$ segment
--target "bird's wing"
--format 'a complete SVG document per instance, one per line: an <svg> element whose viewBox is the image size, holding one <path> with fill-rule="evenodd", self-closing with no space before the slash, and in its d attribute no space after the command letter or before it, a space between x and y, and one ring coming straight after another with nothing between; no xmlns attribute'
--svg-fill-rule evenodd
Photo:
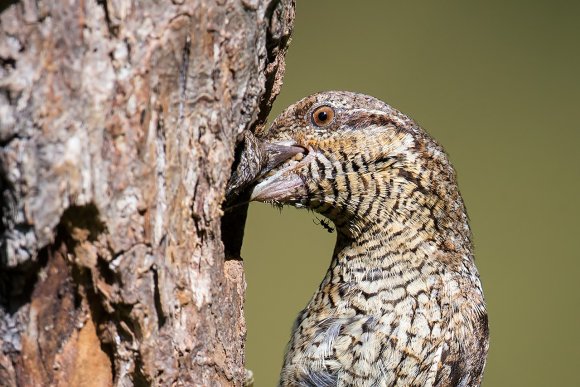
<svg viewBox="0 0 580 387"><path fill-rule="evenodd" d="M434 386L456 386L463 387L480 385L486 358L489 334L487 313L483 306L483 296L479 287L469 286L475 282L479 282L478 276L471 277L467 269L462 275L453 274L444 280L445 286L444 290L451 302L447 310L448 315L444 318L447 323L442 342L437 346L440 355L433 365L431 376ZM480 298L481 302L473 302Z"/></svg>
<svg viewBox="0 0 580 387"><path fill-rule="evenodd" d="M308 340L293 342L293 346L287 353L285 364L282 374L282 385L294 385L308 387L332 387L340 385L353 385L345 379L345 372L352 367L344 362L348 350L347 339L354 326L360 326L359 322L365 316L354 316L352 317L328 317L309 327L310 333L305 336Z"/></svg>

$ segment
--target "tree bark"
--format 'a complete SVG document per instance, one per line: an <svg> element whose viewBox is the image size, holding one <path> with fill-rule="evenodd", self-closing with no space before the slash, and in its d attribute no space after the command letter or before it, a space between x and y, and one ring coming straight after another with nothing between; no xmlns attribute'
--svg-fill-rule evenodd
<svg viewBox="0 0 580 387"><path fill-rule="evenodd" d="M239 252L246 209L240 205L221 227L222 205L238 138L263 123L278 92L284 70L284 58L294 16L294 0L186 0L137 2L128 0L24 1L1 5L0 26L0 386L242 385L244 376L244 325L243 310L245 282Z"/></svg>

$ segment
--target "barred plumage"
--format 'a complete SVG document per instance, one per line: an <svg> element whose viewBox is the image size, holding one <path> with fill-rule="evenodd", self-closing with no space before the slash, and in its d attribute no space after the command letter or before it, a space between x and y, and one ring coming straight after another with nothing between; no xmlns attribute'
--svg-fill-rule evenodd
<svg viewBox="0 0 580 387"><path fill-rule="evenodd" d="M334 222L337 232L337 241L330 267L318 290L297 319L285 358L280 386L476 386L480 384L488 347L487 315L478 273L474 263L470 230L463 202L456 184L455 174L443 149L413 121L388 105L372 97L348 92L326 92L310 96L290 107L274 121L268 132L260 134L266 142L280 146L292 146L303 151L260 178L252 194L252 199L309 208Z"/></svg>

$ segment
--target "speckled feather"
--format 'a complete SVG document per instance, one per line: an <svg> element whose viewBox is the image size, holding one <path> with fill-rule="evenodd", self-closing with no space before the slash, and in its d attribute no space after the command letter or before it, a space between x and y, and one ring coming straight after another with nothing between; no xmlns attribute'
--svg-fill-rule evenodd
<svg viewBox="0 0 580 387"><path fill-rule="evenodd" d="M285 357L280 386L480 386L488 347L488 324L483 294L474 259L468 218L456 182L455 173L443 149L410 118L375 98L350 92L326 92L309 96L290 107L275 120L267 133L258 134L268 143L302 146L306 151L258 180L252 199L309 208L334 222L337 232L337 242L329 269L318 290L296 320ZM334 115L324 126L317 126L312 115L323 106L331 108Z"/></svg>

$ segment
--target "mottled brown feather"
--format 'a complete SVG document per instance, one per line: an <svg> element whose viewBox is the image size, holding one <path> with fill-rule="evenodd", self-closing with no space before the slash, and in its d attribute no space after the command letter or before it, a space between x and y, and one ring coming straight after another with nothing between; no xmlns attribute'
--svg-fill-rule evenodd
<svg viewBox="0 0 580 387"><path fill-rule="evenodd" d="M255 199L308 208L335 222L337 241L330 267L319 288L297 319L285 358L280 382L282 386L480 386L488 345L488 325L483 293L474 260L468 217L456 183L455 173L442 147L408 117L375 98L350 92L326 92L310 96L291 106L274 121L268 132L259 134L268 143L302 146L305 152L259 180L253 194ZM316 127L311 115L319 106L330 106L334 112L333 120L325 127Z"/></svg>

